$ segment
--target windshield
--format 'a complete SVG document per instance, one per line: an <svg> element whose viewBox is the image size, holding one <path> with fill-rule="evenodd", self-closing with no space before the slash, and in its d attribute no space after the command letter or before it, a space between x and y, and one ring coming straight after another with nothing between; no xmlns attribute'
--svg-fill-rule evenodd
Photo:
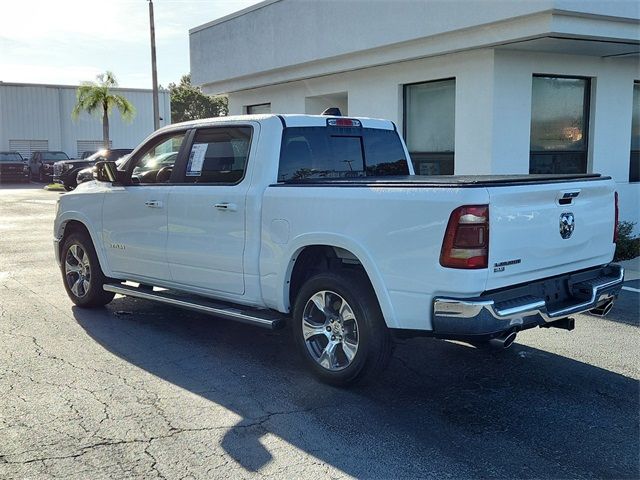
<svg viewBox="0 0 640 480"><path fill-rule="evenodd" d="M42 156L43 160L48 161L52 161L67 160L70 158L63 152L43 152Z"/></svg>
<svg viewBox="0 0 640 480"><path fill-rule="evenodd" d="M23 161L23 159L19 153L15 152L0 152L0 162L18 162Z"/></svg>

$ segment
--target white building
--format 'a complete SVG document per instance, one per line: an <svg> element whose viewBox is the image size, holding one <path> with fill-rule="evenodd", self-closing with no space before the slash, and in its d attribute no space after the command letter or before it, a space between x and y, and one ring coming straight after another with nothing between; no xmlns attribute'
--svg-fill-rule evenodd
<svg viewBox="0 0 640 480"><path fill-rule="evenodd" d="M76 103L76 86L28 84L0 82L0 151L18 151L26 158L35 150L48 150L63 151L72 158L79 156L83 152L102 148L102 117L82 113L77 120L72 120L71 113ZM113 91L126 97L134 106L137 112L132 122L128 123L123 121L117 109L113 110L110 116L110 139L112 148L135 148L153 129L152 90L116 88ZM168 91L161 91L159 95L161 126L171 123L170 99Z"/></svg>
<svg viewBox="0 0 640 480"><path fill-rule="evenodd" d="M623 219L639 222L640 95L639 91L640 11L637 0L399 0L351 1L323 0L270 0L190 30L191 78L209 94L228 94L230 114L270 111L276 113L319 113L328 106L339 106L345 115L391 118L404 134L418 173L428 174L549 173L597 172L612 176L618 184ZM632 115L635 120L632 147Z"/></svg>

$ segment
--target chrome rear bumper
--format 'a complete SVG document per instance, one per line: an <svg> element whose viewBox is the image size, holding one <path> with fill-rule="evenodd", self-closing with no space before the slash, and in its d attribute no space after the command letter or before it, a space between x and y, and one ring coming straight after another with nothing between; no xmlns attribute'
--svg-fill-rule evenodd
<svg viewBox="0 0 640 480"><path fill-rule="evenodd" d="M556 283L561 282L568 293L565 298L555 302L542 296L523 294L527 287L520 287L510 290L487 294L476 298L462 299L443 297L435 297L433 307L433 329L436 334L455 336L465 336L492 335L515 329L529 328L550 323L573 314L583 313L609 303L617 297L624 281L624 270L620 265L611 264L600 268L565 276L559 279L549 280Z"/></svg>

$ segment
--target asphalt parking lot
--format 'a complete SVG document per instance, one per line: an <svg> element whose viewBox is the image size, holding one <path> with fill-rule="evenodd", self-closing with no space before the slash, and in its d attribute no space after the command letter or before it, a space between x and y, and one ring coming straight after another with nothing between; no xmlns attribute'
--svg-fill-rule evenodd
<svg viewBox="0 0 640 480"><path fill-rule="evenodd" d="M140 300L118 297L106 308L88 311L75 308L65 294L52 251L52 223L58 192L45 192L40 184L0 188L0 478L212 478L216 477L361 478L639 478L640 346L638 330L638 281L631 282L607 320L587 315L576 316L576 330L538 329L522 333L512 348L497 355L461 344L422 338L399 342L389 369L373 384L344 391L317 383L301 368L286 331L273 333Z"/></svg>

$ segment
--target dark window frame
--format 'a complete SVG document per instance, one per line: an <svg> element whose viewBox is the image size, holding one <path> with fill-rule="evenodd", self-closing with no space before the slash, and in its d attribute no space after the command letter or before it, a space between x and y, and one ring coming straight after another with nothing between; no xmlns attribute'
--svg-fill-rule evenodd
<svg viewBox="0 0 640 480"><path fill-rule="evenodd" d="M250 113L249 110L254 107L261 107L268 106L269 108L270 113L272 104L271 102L265 102L263 103L247 105L244 106L245 114L254 115L258 115L261 113Z"/></svg>
<svg viewBox="0 0 640 480"><path fill-rule="evenodd" d="M629 172L628 179L629 183L640 183L640 148L635 150L633 149L633 145L630 145ZM634 80L633 85L633 89L640 88L640 80ZM640 105L636 106L635 104L632 104L632 122L631 126L633 127L633 113L634 107L640 109ZM633 138L633 128L631 131L631 135ZM633 101L633 92L632 94L632 103Z"/></svg>
<svg viewBox="0 0 640 480"><path fill-rule="evenodd" d="M407 93L408 87L432 83L450 81L454 81L454 93L456 90L457 77L453 76L454 77L449 77L425 81L422 81L403 84L403 130L402 135L408 151L411 158L411 162L414 169L414 173L419 174L413 155L431 157L446 156L451 158L446 160L452 163L452 175L455 171L455 135L456 123L454 119L454 147L453 151L444 151L440 152L428 151L411 151L409 148L407 136L407 126L408 98ZM454 96L454 116L456 105ZM437 163L441 165L441 160L437 160ZM445 174L437 174L440 175L447 175ZM428 161L428 158L424 160Z"/></svg>
<svg viewBox="0 0 640 480"><path fill-rule="evenodd" d="M585 146L584 150L532 150L530 145L529 154L529 174L539 173L533 172L531 161L533 155L558 155L562 156L579 155L584 155L584 162L585 168L583 172L578 173L589 173L590 130L591 100L592 77L572 75L549 74L541 73L532 74L532 79L537 77L540 78L561 78L568 79L585 80L586 83L583 96L583 114L584 122L583 133ZM533 117L530 120L530 127L529 138L531 143L531 133Z"/></svg>

